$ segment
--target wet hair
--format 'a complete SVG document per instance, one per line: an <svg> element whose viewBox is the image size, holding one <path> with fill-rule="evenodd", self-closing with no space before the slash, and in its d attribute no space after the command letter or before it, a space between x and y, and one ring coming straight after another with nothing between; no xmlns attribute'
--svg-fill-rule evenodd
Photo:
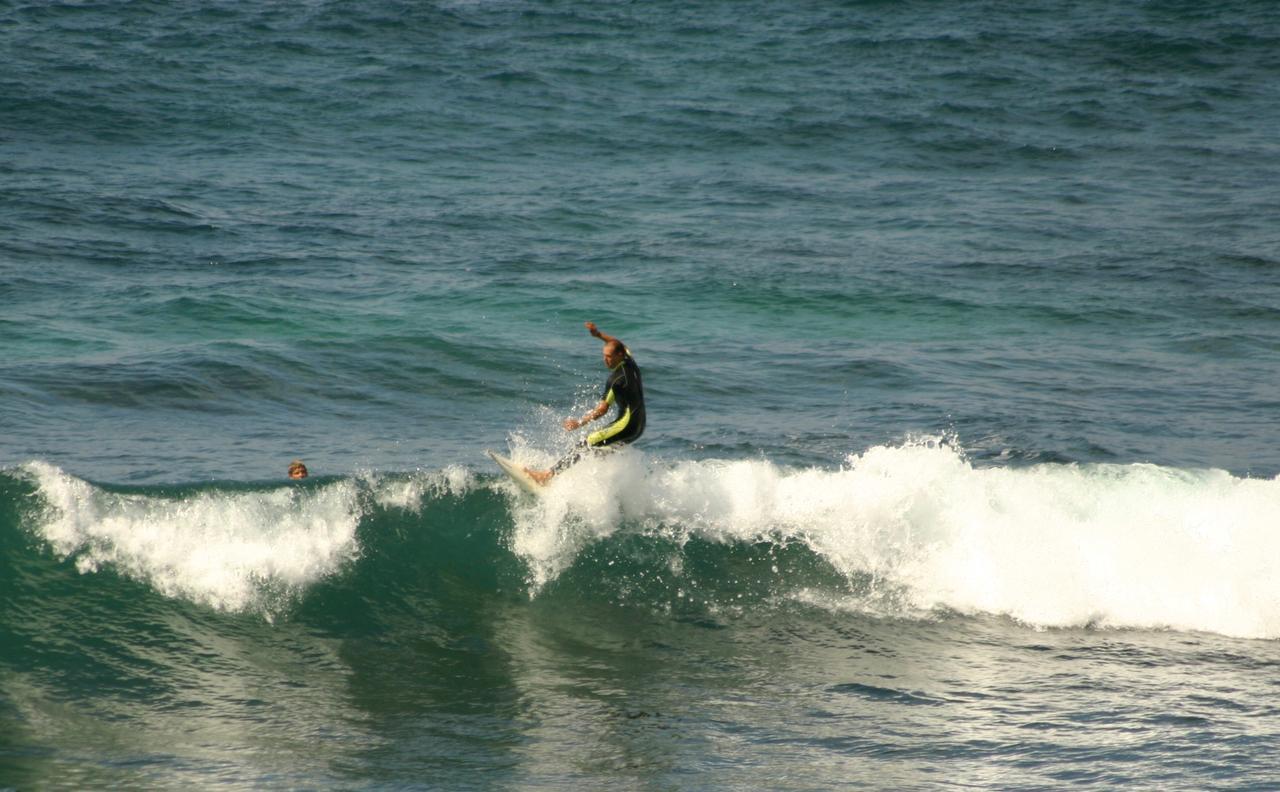
<svg viewBox="0 0 1280 792"><path fill-rule="evenodd" d="M309 474L304 463L300 460L295 459L290 464L288 468L288 474L292 477L296 472L300 472L304 478Z"/></svg>
<svg viewBox="0 0 1280 792"><path fill-rule="evenodd" d="M611 356L620 356L625 358L628 352L625 346L622 342L615 339L605 343L604 348L605 353Z"/></svg>

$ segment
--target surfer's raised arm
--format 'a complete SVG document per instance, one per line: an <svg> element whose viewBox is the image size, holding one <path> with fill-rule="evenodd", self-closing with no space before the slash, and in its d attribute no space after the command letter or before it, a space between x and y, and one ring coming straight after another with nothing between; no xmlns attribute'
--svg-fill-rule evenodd
<svg viewBox="0 0 1280 792"><path fill-rule="evenodd" d="M599 330L595 323L588 321L585 325L591 335L601 340L607 344L621 344L622 342L618 339Z"/></svg>

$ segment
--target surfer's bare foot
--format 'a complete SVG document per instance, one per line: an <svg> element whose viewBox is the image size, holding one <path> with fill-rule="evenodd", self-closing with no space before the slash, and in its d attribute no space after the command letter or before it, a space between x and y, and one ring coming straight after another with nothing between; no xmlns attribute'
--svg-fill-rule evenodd
<svg viewBox="0 0 1280 792"><path fill-rule="evenodd" d="M537 483L545 486L554 475L553 471L536 471L525 468L525 472Z"/></svg>

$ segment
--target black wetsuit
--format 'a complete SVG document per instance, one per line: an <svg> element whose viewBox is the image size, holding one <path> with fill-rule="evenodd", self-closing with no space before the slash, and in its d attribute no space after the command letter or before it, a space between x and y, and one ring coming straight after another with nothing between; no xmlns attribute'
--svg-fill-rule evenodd
<svg viewBox="0 0 1280 792"><path fill-rule="evenodd" d="M645 408L641 373L633 359L628 353L623 361L612 369L605 385L601 400L617 408L616 418L607 426L590 434L583 445L589 448L598 448L623 445L634 441L642 435L645 427ZM581 450L573 452L555 465L552 470L560 471L577 461L581 455Z"/></svg>

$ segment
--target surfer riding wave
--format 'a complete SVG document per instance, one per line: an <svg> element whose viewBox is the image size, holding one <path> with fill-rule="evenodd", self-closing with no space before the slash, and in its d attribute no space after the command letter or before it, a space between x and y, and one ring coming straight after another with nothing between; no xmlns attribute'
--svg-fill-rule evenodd
<svg viewBox="0 0 1280 792"><path fill-rule="evenodd" d="M604 416L612 407L617 409L613 422L587 436L583 444L546 471L525 470L539 484L547 484L552 477L578 461L585 450L625 445L639 438L643 433L645 426L645 410L641 372L626 346L618 339L600 331L593 322L586 322L585 326L592 335L604 342L602 353L605 365L610 371L599 402L595 407L580 418L570 417L564 420L563 425L566 431L573 431Z"/></svg>

